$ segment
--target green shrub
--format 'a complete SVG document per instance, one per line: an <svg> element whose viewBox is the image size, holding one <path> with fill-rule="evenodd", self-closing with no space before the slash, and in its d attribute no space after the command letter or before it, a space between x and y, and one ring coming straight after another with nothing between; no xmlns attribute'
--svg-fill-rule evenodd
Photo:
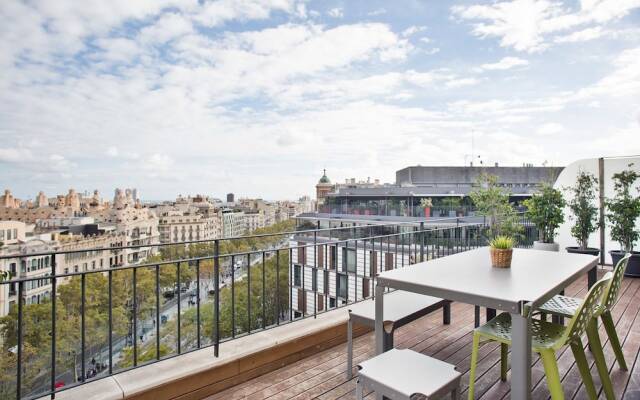
<svg viewBox="0 0 640 400"><path fill-rule="evenodd" d="M639 238L640 234L635 225L636 221L640 215L640 196L631 194L631 186L640 178L640 174L632 169L633 164L629 164L628 169L613 175L615 197L606 200L606 206L608 211L607 218L611 223L611 238L619 242L622 250L629 253L633 250L634 244ZM636 187L636 191L640 190Z"/></svg>
<svg viewBox="0 0 640 400"><path fill-rule="evenodd" d="M544 243L553 243L556 233L557 228L564 222L564 216L563 209L566 205L566 201L564 200L561 192L550 185L546 183L542 185L539 193L524 201L524 204L527 209L525 215L535 224L539 231L539 240Z"/></svg>
<svg viewBox="0 0 640 400"><path fill-rule="evenodd" d="M514 247L515 243L514 239L508 236L498 236L496 237L490 241L490 246L496 249L511 249Z"/></svg>
<svg viewBox="0 0 640 400"><path fill-rule="evenodd" d="M599 228L600 224L598 220L598 209L595 204L597 180L592 174L582 171L580 171L577 176L575 184L571 187L565 188L572 196L568 203L569 208L571 212L570 219L575 222L571 228L571 234L576 240L581 250L586 250L588 246L588 241L590 234L594 232Z"/></svg>

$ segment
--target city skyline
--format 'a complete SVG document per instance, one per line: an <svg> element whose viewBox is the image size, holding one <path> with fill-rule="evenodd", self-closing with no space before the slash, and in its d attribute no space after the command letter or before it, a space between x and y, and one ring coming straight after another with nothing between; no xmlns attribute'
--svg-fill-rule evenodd
<svg viewBox="0 0 640 400"><path fill-rule="evenodd" d="M118 186L137 187L146 199L171 199L180 194L208 193L220 198L226 193L270 199L295 199L311 193L324 167L334 183L352 177L393 182L393 172L408 165L463 165L472 153L481 156L486 165L520 165L527 163L561 166L580 158L640 153L640 11L638 2L521 0L490 3L475 1L430 2L408 1L393 5L382 1L328 2L281 0L264 2L194 1L81 3L60 1L40 3L5 2L0 7L2 19L0 58L0 104L0 161L5 185L19 198L33 198L40 189L48 194L65 193L69 187L108 192Z"/></svg>

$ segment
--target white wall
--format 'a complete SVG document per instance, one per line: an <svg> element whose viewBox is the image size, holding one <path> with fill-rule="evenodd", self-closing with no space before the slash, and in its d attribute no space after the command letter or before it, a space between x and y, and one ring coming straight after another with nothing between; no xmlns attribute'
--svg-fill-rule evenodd
<svg viewBox="0 0 640 400"><path fill-rule="evenodd" d="M597 158L585 159L576 161L567 166L561 173L557 179L554 187L561 190L574 184L577 174L581 170L592 173L597 179L599 175L598 162ZM612 197L614 193L613 186L612 175L623 170L628 168L628 164L634 163L633 169L640 172L640 156L632 157L604 158L604 169L605 197ZM577 246L575 239L570 234L570 228L573 222L570 218L570 212L568 208L565 211L565 222L560 227L558 232L557 241L562 249L568 246ZM605 263L611 263L611 256L607 253L611 250L619 250L619 243L611 241L608 226L605 230L605 250L606 254ZM600 246L599 239L600 232L598 230L590 236L589 246L598 248ZM596 198L596 206L599 206L599 202ZM636 246L636 251L640 246L640 242ZM637 220L636 225L640 224L640 220ZM563 191L566 199L567 194Z"/></svg>

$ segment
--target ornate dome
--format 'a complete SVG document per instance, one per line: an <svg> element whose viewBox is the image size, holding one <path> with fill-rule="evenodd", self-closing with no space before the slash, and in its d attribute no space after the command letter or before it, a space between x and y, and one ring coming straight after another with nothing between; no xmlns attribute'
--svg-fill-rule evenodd
<svg viewBox="0 0 640 400"><path fill-rule="evenodd" d="M331 183L330 179L326 176L326 169L323 170L323 175L320 179L318 183L321 184L331 184Z"/></svg>

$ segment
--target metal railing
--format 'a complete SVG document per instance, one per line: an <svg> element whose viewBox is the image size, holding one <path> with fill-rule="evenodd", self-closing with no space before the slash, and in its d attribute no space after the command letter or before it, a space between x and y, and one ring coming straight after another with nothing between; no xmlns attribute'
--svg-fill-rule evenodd
<svg viewBox="0 0 640 400"><path fill-rule="evenodd" d="M49 395L54 398L56 393L84 383L207 347L214 347L214 356L218 357L220 343L322 313L373 296L376 276L379 272L475 248L484 244L485 223L466 223L460 218L448 221L447 228L420 224L353 225L320 229L306 229L234 238L192 241L164 245L152 244L1 256L0 260L50 257L49 274L45 276L27 276L0 282L0 291L17 286L17 302L0 322L0 343L6 351L0 364L0 398L33 398ZM106 256L141 248L153 248L150 258L142 263L88 271L58 273L58 265L65 254L107 251ZM28 293L50 284L50 294L39 303L27 304ZM521 220L530 235L530 223ZM2 379L14 374L16 379ZM260 241L261 248L251 241ZM227 245L239 242L240 246Z"/></svg>

